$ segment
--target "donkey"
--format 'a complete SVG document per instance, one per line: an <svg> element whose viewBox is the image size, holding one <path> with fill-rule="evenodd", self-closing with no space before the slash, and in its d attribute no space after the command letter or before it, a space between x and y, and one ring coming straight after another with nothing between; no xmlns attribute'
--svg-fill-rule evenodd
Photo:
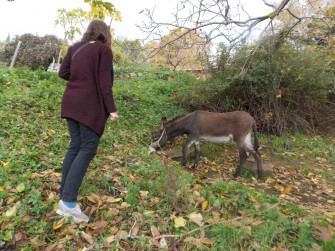
<svg viewBox="0 0 335 251"><path fill-rule="evenodd" d="M186 134L188 135L186 142L182 145L182 165L186 166L187 162L186 158L188 148L192 145L194 145L194 163L191 168L194 168L198 165L200 153L199 141L206 141L212 143L225 143L233 139L238 149L240 162L233 177L238 177L240 174L247 157L246 149L248 149L253 156L257 163L258 173L258 179L261 180L263 175L262 164L260 153L258 152L259 144L256 133L256 124L254 119L249 113L242 111L238 111L223 113L218 113L203 111L199 110L168 121L163 116L158 132L154 133L154 140L150 147L158 150L165 146L169 141L181 135ZM254 145L251 141L251 137L252 131L254 134Z"/></svg>

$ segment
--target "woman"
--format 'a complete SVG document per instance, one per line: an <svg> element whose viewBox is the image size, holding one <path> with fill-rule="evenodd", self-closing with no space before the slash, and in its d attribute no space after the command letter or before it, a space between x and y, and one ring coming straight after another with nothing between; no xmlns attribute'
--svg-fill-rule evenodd
<svg viewBox="0 0 335 251"><path fill-rule="evenodd" d="M68 81L63 97L61 107L61 117L66 119L71 140L69 147L63 162L61 185L59 208L56 213L66 217L73 217L75 222L89 222L89 217L84 214L77 203L78 192L85 174L90 163L97 151L100 138L103 134L106 122L109 116L112 121L116 121L119 118L117 114L112 91L113 79L113 57L111 47L111 40L112 38L109 27L102 21L98 20L94 20L89 25L81 41L70 47L60 67L59 76Z"/></svg>

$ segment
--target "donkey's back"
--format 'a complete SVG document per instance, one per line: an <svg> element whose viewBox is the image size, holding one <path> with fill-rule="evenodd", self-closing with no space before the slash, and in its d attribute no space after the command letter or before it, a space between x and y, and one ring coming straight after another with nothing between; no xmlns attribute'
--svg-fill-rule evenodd
<svg viewBox="0 0 335 251"><path fill-rule="evenodd" d="M190 134L194 134L193 136L196 138L214 143L224 143L232 139L234 141L238 140L243 139L250 133L255 125L255 121L252 116L248 113L243 111L238 111L223 113L218 113L203 111L197 111L193 113L194 118L193 122L191 126Z"/></svg>

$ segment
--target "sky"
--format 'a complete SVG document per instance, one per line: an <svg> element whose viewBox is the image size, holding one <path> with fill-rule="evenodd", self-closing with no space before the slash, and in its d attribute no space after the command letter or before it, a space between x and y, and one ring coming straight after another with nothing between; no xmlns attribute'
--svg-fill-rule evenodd
<svg viewBox="0 0 335 251"><path fill-rule="evenodd" d="M10 2L6 0L0 0L0 41L6 40L8 34L12 37L26 33L30 33L41 36L47 35L55 35L60 38L64 38L64 31L62 27L54 24L58 14L57 10L62 9L71 10L77 8L88 10L88 4L84 3L84 0L17 0ZM141 24L144 19L144 15L139 14L140 11L146 8L152 9L156 7L155 12L158 18L162 20L168 20L176 6L177 0L115 0L111 1L120 12L123 19L122 22L115 22L111 24L115 31L114 37L125 37L129 39L141 39L146 37L136 26L136 24ZM265 9L262 0L244 0L247 8L254 16L267 14L271 9ZM108 24L110 20L105 20Z"/></svg>
<svg viewBox="0 0 335 251"><path fill-rule="evenodd" d="M60 38L64 38L64 31L60 25L55 27L54 23L58 15L57 9L62 9L71 10L77 8L81 8L85 10L89 9L88 4L84 3L84 0L16 0L12 2L8 2L7 0L0 0L0 41L6 40L8 34L12 37L26 33L31 33L35 35L43 36L47 34L53 34ZM112 2L121 13L122 18L122 22L116 22L112 23L112 26L115 30L115 36L120 37L125 37L129 39L144 38L144 34L134 25L141 24L143 20L143 15L139 14L140 11L146 8L152 9L156 4L156 8L166 15L172 13L173 7L171 6L175 6L176 0L113 0ZM105 19L106 23L109 23L109 20Z"/></svg>

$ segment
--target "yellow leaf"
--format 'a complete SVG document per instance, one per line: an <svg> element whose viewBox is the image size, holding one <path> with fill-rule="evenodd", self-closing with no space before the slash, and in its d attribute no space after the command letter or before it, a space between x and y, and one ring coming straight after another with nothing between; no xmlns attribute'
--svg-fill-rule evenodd
<svg viewBox="0 0 335 251"><path fill-rule="evenodd" d="M53 192L51 192L48 197L48 201L54 201L55 199L55 193Z"/></svg>
<svg viewBox="0 0 335 251"><path fill-rule="evenodd" d="M202 205L202 209L203 211L207 209L209 204L208 200L204 200L206 201L202 202L201 207Z"/></svg>
<svg viewBox="0 0 335 251"><path fill-rule="evenodd" d="M149 193L149 191L140 191L140 196L143 197L147 197Z"/></svg>
<svg viewBox="0 0 335 251"><path fill-rule="evenodd" d="M110 235L112 236L105 237L106 242L109 243L113 243L111 242L115 241L115 236L114 235Z"/></svg>
<svg viewBox="0 0 335 251"><path fill-rule="evenodd" d="M176 228L183 227L186 225L186 220L182 217L176 217L174 220L175 226Z"/></svg>
<svg viewBox="0 0 335 251"><path fill-rule="evenodd" d="M65 221L63 217L61 220L54 225L53 224L53 229L56 230L62 227Z"/></svg>
<svg viewBox="0 0 335 251"><path fill-rule="evenodd" d="M201 196L199 192L197 191L195 191L193 192L194 196L200 197Z"/></svg>
<svg viewBox="0 0 335 251"><path fill-rule="evenodd" d="M333 204L334 204L334 200L327 200L328 203Z"/></svg>
<svg viewBox="0 0 335 251"><path fill-rule="evenodd" d="M0 186L0 192L3 192L4 190L2 186Z"/></svg>
<svg viewBox="0 0 335 251"><path fill-rule="evenodd" d="M61 173L56 172L53 174L57 177L60 177L61 175Z"/></svg>
<svg viewBox="0 0 335 251"><path fill-rule="evenodd" d="M6 210L5 216L10 217L11 217L15 216L18 210L18 208L15 204L14 206L7 211Z"/></svg>
<svg viewBox="0 0 335 251"><path fill-rule="evenodd" d="M196 213L194 212L190 214L187 216L189 219L196 219L202 221L203 219L202 215L200 213Z"/></svg>
<svg viewBox="0 0 335 251"><path fill-rule="evenodd" d="M276 185L273 186L274 188L278 190L282 191L285 189L281 186L276 184Z"/></svg>
<svg viewBox="0 0 335 251"><path fill-rule="evenodd" d="M267 15L269 16L268 17L272 19L277 15L275 13L271 13Z"/></svg>
<svg viewBox="0 0 335 251"><path fill-rule="evenodd" d="M290 193L291 189L291 187L289 186L285 188L282 192L282 194L286 194Z"/></svg>
<svg viewBox="0 0 335 251"><path fill-rule="evenodd" d="M251 196L250 201L254 203L258 202L257 201L255 197L253 196Z"/></svg>
<svg viewBox="0 0 335 251"><path fill-rule="evenodd" d="M123 209L129 208L132 206L130 204L126 202L122 202L120 208Z"/></svg>
<svg viewBox="0 0 335 251"><path fill-rule="evenodd" d="M1 162L4 167L7 167L8 166L10 162L2 162L1 160Z"/></svg>

